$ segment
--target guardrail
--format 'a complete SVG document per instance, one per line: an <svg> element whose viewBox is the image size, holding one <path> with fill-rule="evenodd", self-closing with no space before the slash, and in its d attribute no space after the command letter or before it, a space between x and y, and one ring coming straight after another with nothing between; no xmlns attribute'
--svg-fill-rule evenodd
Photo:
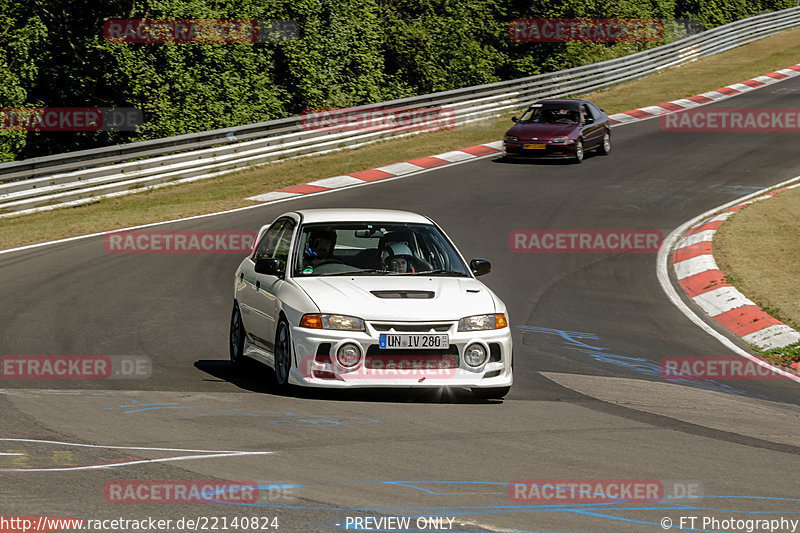
<svg viewBox="0 0 800 533"><path fill-rule="evenodd" d="M147 190L157 187L212 177L228 172L279 160L361 146L387 138L412 134L415 128L387 126L349 130L333 127L314 129L304 128L300 116L167 138L53 155L0 164L0 218L96 201L100 199ZM460 125L502 115L535 99L585 93L639 78L736 47L800 25L800 6L744 19L648 50L603 62L535 76L350 108L346 112L367 114L388 109L420 110L444 106L453 112L449 124Z"/></svg>

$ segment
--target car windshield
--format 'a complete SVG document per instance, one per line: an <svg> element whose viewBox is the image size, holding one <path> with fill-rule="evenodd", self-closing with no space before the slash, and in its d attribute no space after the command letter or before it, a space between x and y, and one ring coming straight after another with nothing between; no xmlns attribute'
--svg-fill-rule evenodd
<svg viewBox="0 0 800 533"><path fill-rule="evenodd" d="M526 110L518 122L525 123L569 124L574 125L579 123L579 111L577 105L570 105L551 103L546 103L542 104L535 104Z"/></svg>
<svg viewBox="0 0 800 533"><path fill-rule="evenodd" d="M302 226L295 251L293 276L300 277L347 275L428 275L470 277L470 272L453 245L434 224L374 223L340 223L308 224Z"/></svg>

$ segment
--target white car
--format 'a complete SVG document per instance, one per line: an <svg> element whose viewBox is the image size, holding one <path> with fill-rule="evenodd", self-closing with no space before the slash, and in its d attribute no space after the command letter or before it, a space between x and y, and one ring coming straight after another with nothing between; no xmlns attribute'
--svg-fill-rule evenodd
<svg viewBox="0 0 800 533"><path fill-rule="evenodd" d="M235 276L234 302L230 330L230 356L233 367L240 367L246 358L257 360L274 369L276 384L337 388L368 387L469 387L477 397L502 399L512 386L512 342L505 304L475 277L490 272L491 266L487 260L474 259L468 264L441 229L427 217L404 211L368 209L314 209L285 213L260 230L253 253L241 262Z"/></svg>

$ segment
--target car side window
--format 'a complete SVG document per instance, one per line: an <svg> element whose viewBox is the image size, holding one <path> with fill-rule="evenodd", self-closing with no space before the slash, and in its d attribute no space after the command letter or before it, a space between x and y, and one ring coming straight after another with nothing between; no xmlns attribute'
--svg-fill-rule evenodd
<svg viewBox="0 0 800 533"><path fill-rule="evenodd" d="M595 119L596 120L600 119L598 118L603 114L602 110L598 108L598 107L591 103L588 103L588 107L590 111Z"/></svg>
<svg viewBox="0 0 800 533"><path fill-rule="evenodd" d="M296 224L294 220L288 219L283 223L282 231L276 243L274 253L272 257L279 259L281 266L285 271L289 255L289 249Z"/></svg>
<svg viewBox="0 0 800 533"><path fill-rule="evenodd" d="M584 123L588 123L590 119L594 120L594 117L590 110L586 104L582 104L581 107L581 112L583 120Z"/></svg>
<svg viewBox="0 0 800 533"><path fill-rule="evenodd" d="M286 219L276 221L263 235L253 256L253 260L256 261L260 259L274 257L275 252L278 241L288 221Z"/></svg>

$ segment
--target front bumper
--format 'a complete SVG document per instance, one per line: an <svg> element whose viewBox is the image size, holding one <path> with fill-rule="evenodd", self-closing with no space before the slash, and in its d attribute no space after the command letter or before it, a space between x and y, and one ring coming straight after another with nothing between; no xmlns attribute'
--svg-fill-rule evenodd
<svg viewBox="0 0 800 533"><path fill-rule="evenodd" d="M402 331L385 328L392 325L367 322L367 332L353 332L292 327L292 335L294 360L289 378L290 383L303 386L332 388L401 387L425 388L450 386L461 387L500 387L511 386L513 379L511 363L512 349L510 327L494 330L463 332L457 332L457 321L440 321L435 324L437 333L447 332L451 348L444 350L380 350L378 336L382 333L430 333L431 323L410 322L402 323ZM362 356L359 364L347 370L335 363L334 355L338 347L346 343L356 343L361 349ZM481 343L489 353L486 363L476 368L470 367L464 360L464 349L472 343Z"/></svg>
<svg viewBox="0 0 800 533"><path fill-rule="evenodd" d="M555 159L574 158L576 153L576 144L574 141L570 143L559 143L541 142L547 146L543 149L525 149L522 145L535 143L537 141L514 142L504 141L505 157L536 158L540 158L545 159L550 158Z"/></svg>

